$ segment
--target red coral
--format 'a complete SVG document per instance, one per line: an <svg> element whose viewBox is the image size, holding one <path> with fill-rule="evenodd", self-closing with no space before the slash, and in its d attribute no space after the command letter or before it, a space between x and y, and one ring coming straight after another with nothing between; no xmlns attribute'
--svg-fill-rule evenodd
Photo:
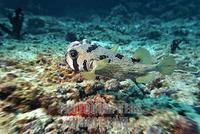
<svg viewBox="0 0 200 134"><path fill-rule="evenodd" d="M90 97L85 101L87 102L81 102L75 105L67 114L67 116L74 116L91 117L102 117L110 115L114 116L114 111L118 110L117 109L117 108L112 102L109 97L105 96L98 95L91 97Z"/></svg>
<svg viewBox="0 0 200 134"><path fill-rule="evenodd" d="M90 111L88 111L88 104L86 103L81 103L79 104L72 108L72 109L68 114L67 112L67 116L78 116L87 117L92 116L92 112Z"/></svg>

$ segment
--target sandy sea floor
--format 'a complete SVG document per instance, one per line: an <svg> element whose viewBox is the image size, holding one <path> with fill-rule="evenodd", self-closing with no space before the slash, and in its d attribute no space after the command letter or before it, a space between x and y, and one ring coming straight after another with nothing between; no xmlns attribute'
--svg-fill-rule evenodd
<svg viewBox="0 0 200 134"><path fill-rule="evenodd" d="M121 25L115 25L102 21L98 16L94 16L89 20L82 23L73 19L67 18L56 18L45 16L30 16L26 19L37 18L43 21L44 25L32 27L27 21L24 29L29 33L24 35L23 40L15 40L6 36L2 37L0 44L0 133L21 134L47 134L64 133L69 134L74 133L78 134L89 133L93 134L97 133L142 134L197 134L200 127L200 49L200 25L198 18L187 19L176 19L169 21L162 21L156 18L139 19L131 24ZM104 79L92 81L82 79L79 73L73 72L64 61L64 57L66 49L70 42L69 32L76 34L77 40L87 39L96 42L100 45L107 48L112 47L115 43L120 46L118 52L130 57L138 47L144 47L150 51L154 58L155 62L159 62L159 60L167 55L172 55L176 60L177 65L176 69L172 75L168 76L157 75L154 81L146 85L142 84L140 90L133 81L129 80L120 81L115 79ZM184 40L174 54L170 54L170 47L172 41L178 39ZM3 17L1 21L7 21Z"/></svg>

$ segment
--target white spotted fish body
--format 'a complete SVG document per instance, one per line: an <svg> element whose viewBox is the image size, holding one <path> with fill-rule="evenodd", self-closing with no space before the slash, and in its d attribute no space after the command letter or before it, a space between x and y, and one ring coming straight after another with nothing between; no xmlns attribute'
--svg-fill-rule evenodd
<svg viewBox="0 0 200 134"><path fill-rule="evenodd" d="M83 76L87 79L93 78L97 76L101 76L110 78L114 78L122 80L122 79L126 79L141 80L138 82L142 82L145 83L149 81L151 79L152 75L150 77L149 72L155 71L159 71L163 74L167 74L167 75L172 73L175 67L175 62L173 58L169 57L163 60L161 63L152 65L150 64L151 58L147 50L143 49L143 48L136 52L134 57L130 57L130 58L111 50L112 49L107 49L96 44L88 43L86 39L81 42L77 41L73 42L68 46L65 58L66 61L70 67L72 69L77 72L82 72ZM145 62L149 62L148 64L145 64Z"/></svg>
<svg viewBox="0 0 200 134"><path fill-rule="evenodd" d="M73 42L69 45L67 50L66 57L65 57L67 62L72 69L76 71L85 71L92 70L93 68L93 62L100 61L98 60L108 59L109 64L110 63L114 61L116 61L120 62L120 59L123 59L123 61L131 62L122 55L112 51L111 49L107 49L96 44L91 44L89 43L85 40L81 41L83 42L79 42L77 41Z"/></svg>

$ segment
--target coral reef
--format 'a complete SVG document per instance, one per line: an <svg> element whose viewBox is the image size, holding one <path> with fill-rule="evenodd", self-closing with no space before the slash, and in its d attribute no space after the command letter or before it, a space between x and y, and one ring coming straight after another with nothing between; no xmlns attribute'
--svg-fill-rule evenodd
<svg viewBox="0 0 200 134"><path fill-rule="evenodd" d="M1 42L0 47L0 133L5 132L10 134L17 133L53 134L58 133L74 133L78 134L87 133L93 134L100 133L139 134L198 134L200 130L200 60L199 52L200 48L200 27L198 15L191 18L186 18L192 11L188 10L181 1L167 1L165 9L163 6L163 1L149 1L147 5L138 0L128 3L124 3L111 9L109 13L103 17L99 15L88 16L90 18L82 22L73 18L42 16L32 14L27 16L24 25L28 34L24 35L21 41L6 37L2 31L0 37ZM72 71L64 59L66 50L69 42L76 40L82 40L83 38L107 48L112 48L112 46L119 45L119 49L117 51L131 57L138 47L144 47L148 49L154 57L153 62L159 61L168 54L176 59L177 65L175 72L169 76L165 76L155 73L155 80L147 84L138 84L129 79L122 80L101 78L94 80L87 80L82 77L81 73ZM2 17L0 20L3 24L7 22L7 18ZM20 34L12 36L16 38L22 34L20 29ZM188 0L189 5L197 4L197 2L190 3ZM184 12L175 12L180 9ZM191 6L191 10L196 8ZM175 20L175 16L180 16ZM180 5L179 7L173 6Z"/></svg>
<svg viewBox="0 0 200 134"><path fill-rule="evenodd" d="M8 17L9 21L12 26L11 30L2 24L0 22L0 27L2 31L6 32L8 34L12 37L17 39L21 39L22 38L22 34L21 32L24 20L24 14L22 13L22 9L20 8L16 8L18 9L15 9L14 13L9 13L7 17Z"/></svg>
<svg viewBox="0 0 200 134"><path fill-rule="evenodd" d="M2 66L8 64L6 61L2 61L1 71L2 73L0 90L1 100L1 112L6 114L0 118L3 122L7 117L8 126L0 130L12 133L18 132L23 133L76 133L106 133L110 132L127 133L175 133L185 133L183 132L198 134L198 126L196 122L190 119L191 118L190 114L194 114L196 110L188 108L195 111L188 111L187 106L181 104L184 103L188 103L188 100L182 100L182 98L176 97L184 93L184 98L194 96L195 94L191 96L190 92L186 93L187 88L182 85L182 89L171 89L170 81L180 81L184 74L180 74L180 80L174 80L178 78L176 73L172 77L164 78L158 78L152 83L148 87L144 87L145 94L131 80L119 81L115 79L95 81L86 81L84 80L78 81L72 78L79 77L64 64L57 59L52 59L52 57L47 55L39 55L36 60L17 64L13 63L7 66ZM7 70L13 70L19 70L15 73L7 73ZM38 69L31 69L33 65ZM195 89L193 89L194 93L199 91ZM6 113L10 113L9 118L8 118ZM4 67L8 68L6 70L2 70ZM56 79L50 76L56 76ZM39 69L40 73L36 73ZM32 80L28 82L31 78ZM178 87L179 86L174 83Z"/></svg>
<svg viewBox="0 0 200 134"><path fill-rule="evenodd" d="M76 34L72 32L68 32L65 36L65 40L70 42L77 41L77 39Z"/></svg>

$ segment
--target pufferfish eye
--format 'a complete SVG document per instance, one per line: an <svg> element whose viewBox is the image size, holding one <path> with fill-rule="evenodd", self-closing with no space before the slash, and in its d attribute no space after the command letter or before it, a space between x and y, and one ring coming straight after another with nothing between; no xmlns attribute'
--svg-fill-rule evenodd
<svg viewBox="0 0 200 134"><path fill-rule="evenodd" d="M78 52L75 50L70 50L69 53L71 58L77 58L78 56Z"/></svg>

